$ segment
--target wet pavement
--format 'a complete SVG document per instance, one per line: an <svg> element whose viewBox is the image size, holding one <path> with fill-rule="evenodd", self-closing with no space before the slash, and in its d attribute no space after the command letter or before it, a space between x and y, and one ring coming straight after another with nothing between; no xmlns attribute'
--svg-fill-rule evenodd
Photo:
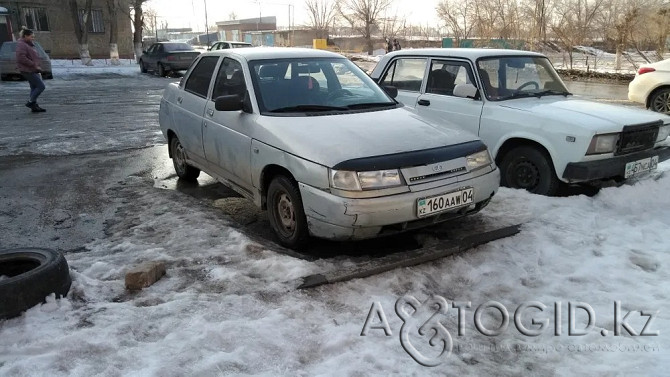
<svg viewBox="0 0 670 377"><path fill-rule="evenodd" d="M139 75L135 77L90 77L66 80L58 79L46 81L47 89L39 101L48 112L33 115L23 104L28 85L24 82L0 83L0 248L25 247L44 247L73 252L84 251L86 244L94 239L105 237L111 224L118 223L118 208L132 206L133 195L126 190L117 190L130 179L140 178L142 190L175 190L195 200L196 205L219 208L223 218L230 219L233 226L261 244L276 246L265 214L204 173L195 184L180 182L174 173L158 123L157 115L162 89L175 79ZM374 241L351 243L314 242L313 253L320 256L372 254L414 249L438 239L448 239L464 229L488 227L476 215L464 222L444 225L421 232ZM625 88L619 85L568 83L570 90L589 98L608 102L625 101Z"/></svg>

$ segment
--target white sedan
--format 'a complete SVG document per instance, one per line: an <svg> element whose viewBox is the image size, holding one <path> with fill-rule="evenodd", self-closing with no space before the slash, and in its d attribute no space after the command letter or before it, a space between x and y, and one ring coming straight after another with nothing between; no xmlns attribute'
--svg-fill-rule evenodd
<svg viewBox="0 0 670 377"><path fill-rule="evenodd" d="M667 114L670 113L670 59L669 59L650 64L641 66L638 70L634 79L629 85L628 96L630 101L641 103L651 110Z"/></svg>
<svg viewBox="0 0 670 377"><path fill-rule="evenodd" d="M670 132L670 117L649 111L588 101L574 97L569 93L548 59L542 54L525 51L482 49L455 49L445 48L404 50L386 54L372 72L371 77L384 86L395 86L398 90L397 99L419 115L446 128L459 127L478 135L488 146L501 170L501 184L545 195L555 194L563 183L575 183L614 179L623 180L654 169L660 161L670 158L670 148L664 143Z"/></svg>

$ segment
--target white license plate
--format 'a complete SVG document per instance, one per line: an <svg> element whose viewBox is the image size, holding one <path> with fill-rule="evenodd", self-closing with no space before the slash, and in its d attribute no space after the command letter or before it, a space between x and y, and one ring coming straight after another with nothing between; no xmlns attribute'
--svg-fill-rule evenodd
<svg viewBox="0 0 670 377"><path fill-rule="evenodd" d="M427 198L422 198L417 200L417 217L423 217L436 213L464 206L474 202L474 188L467 188L458 191L439 195Z"/></svg>
<svg viewBox="0 0 670 377"><path fill-rule="evenodd" d="M625 167L625 178L627 178L652 170L656 169L658 164L658 156L653 156L651 157L627 163Z"/></svg>

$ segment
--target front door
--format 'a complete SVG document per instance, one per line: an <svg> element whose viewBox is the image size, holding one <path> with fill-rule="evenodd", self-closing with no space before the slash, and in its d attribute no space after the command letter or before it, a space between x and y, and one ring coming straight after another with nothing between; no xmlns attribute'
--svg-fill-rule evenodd
<svg viewBox="0 0 670 377"><path fill-rule="evenodd" d="M216 111L215 106L215 99L220 96L231 95L239 95L241 100L245 96L247 89L244 71L240 62L226 56L219 67L212 93L211 98L207 103L204 118L203 138L205 155L209 163L213 165L218 174L251 193L252 188L250 163L251 159L251 140L250 133L252 129L254 116L243 111Z"/></svg>
<svg viewBox="0 0 670 377"><path fill-rule="evenodd" d="M409 107L414 108L416 105L421 92L423 82L426 74L427 58L403 57L394 60L390 63L385 72L381 77L379 83L383 86L395 86L398 90L398 95L395 99Z"/></svg>

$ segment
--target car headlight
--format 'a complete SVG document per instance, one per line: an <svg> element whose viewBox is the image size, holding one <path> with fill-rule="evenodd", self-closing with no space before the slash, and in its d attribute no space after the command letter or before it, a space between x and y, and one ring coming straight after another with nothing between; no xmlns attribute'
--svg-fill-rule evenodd
<svg viewBox="0 0 670 377"><path fill-rule="evenodd" d="M588 155L593 154L597 154L610 153L615 151L620 135L619 133L614 133L612 134L606 134L596 135L593 137L586 154Z"/></svg>
<svg viewBox="0 0 670 377"><path fill-rule="evenodd" d="M351 191L357 191L388 188L400 186L404 184L401 174L397 169L390 170L370 171L362 172L330 170L330 183L333 188Z"/></svg>
<svg viewBox="0 0 670 377"><path fill-rule="evenodd" d="M656 142L660 142L663 141L670 136L670 124L659 127L659 131L658 136Z"/></svg>
<svg viewBox="0 0 670 377"><path fill-rule="evenodd" d="M492 160L489 153L488 149L466 156L466 163L469 171L471 171L484 167L488 166L492 164Z"/></svg>

